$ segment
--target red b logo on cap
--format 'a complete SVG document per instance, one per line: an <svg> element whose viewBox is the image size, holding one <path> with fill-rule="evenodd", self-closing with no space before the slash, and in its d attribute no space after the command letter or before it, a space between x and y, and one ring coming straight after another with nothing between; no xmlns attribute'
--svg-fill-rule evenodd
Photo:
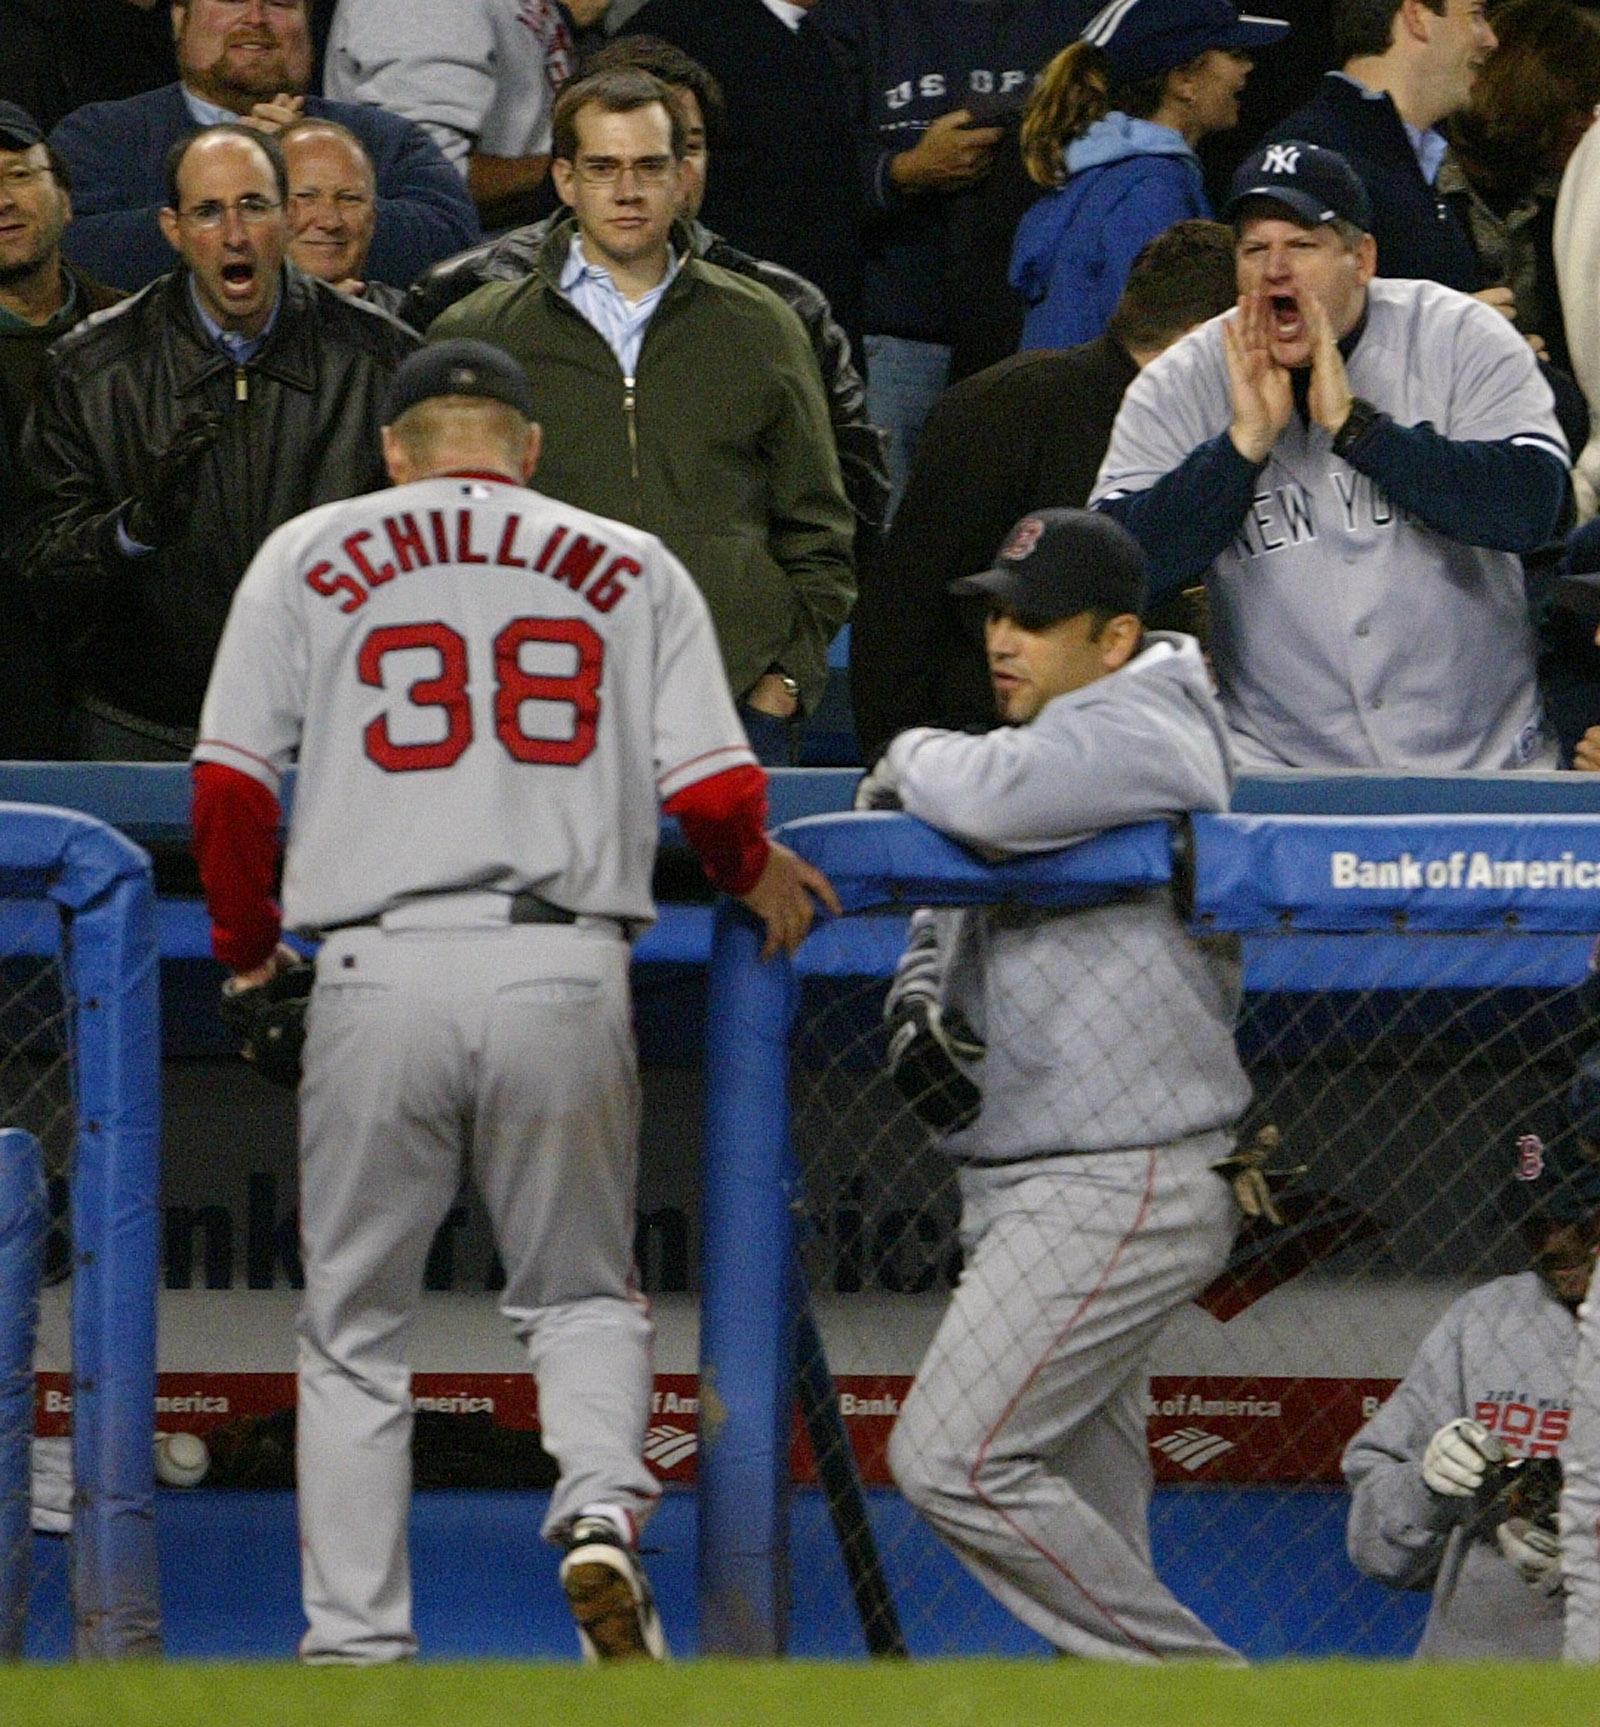
<svg viewBox="0 0 1600 1727"><path fill-rule="evenodd" d="M1544 1143L1538 1135L1530 1133L1520 1136L1516 1142L1517 1162L1515 1180L1522 1182L1530 1182L1538 1180L1545 1170Z"/></svg>
<svg viewBox="0 0 1600 1727"><path fill-rule="evenodd" d="M1044 531L1044 524L1038 517L1028 517L1019 522L999 555L1003 559L1014 562L1024 560L1035 549Z"/></svg>

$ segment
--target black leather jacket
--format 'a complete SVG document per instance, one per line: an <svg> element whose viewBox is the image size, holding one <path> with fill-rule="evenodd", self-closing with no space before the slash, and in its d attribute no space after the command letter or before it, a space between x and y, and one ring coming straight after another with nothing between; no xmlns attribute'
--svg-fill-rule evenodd
<svg viewBox="0 0 1600 1727"><path fill-rule="evenodd" d="M196 724L212 661L235 588L264 538L280 524L311 507L375 489L385 483L378 437L382 396L391 373L420 340L400 323L286 266L277 318L262 348L240 368L217 348L197 317L184 269L174 272L62 338L23 438L30 507L20 557L35 605L51 630L71 646L79 692L165 726ZM128 557L118 549L116 530L123 507L147 485L153 464L184 420L204 409L223 415L222 429L196 470L193 508L182 536L145 556Z"/></svg>
<svg viewBox="0 0 1600 1727"><path fill-rule="evenodd" d="M833 317L827 298L810 281L777 264L749 256L697 222L685 223L694 255L709 263L763 284L800 316L822 375L846 495L857 518L856 555L858 568L881 534L890 496L882 432L867 421L863 381L853 364L848 336ZM519 281L533 272L540 249L562 213L514 230L430 267L417 278L402 301L398 316L422 332L449 307L489 281Z"/></svg>

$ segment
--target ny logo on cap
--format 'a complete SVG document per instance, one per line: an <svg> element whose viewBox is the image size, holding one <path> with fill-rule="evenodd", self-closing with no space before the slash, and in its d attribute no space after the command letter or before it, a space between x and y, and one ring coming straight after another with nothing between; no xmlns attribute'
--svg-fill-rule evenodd
<svg viewBox="0 0 1600 1727"><path fill-rule="evenodd" d="M1285 144L1275 144L1267 147L1263 157L1261 172L1268 173L1295 175L1302 151L1298 146Z"/></svg>
<svg viewBox="0 0 1600 1727"><path fill-rule="evenodd" d="M1520 1136L1516 1142L1517 1162L1514 1179L1520 1182L1530 1182L1538 1180L1545 1170L1544 1143L1538 1135L1530 1133Z"/></svg>
<svg viewBox="0 0 1600 1727"><path fill-rule="evenodd" d="M1012 562L1021 561L1030 555L1037 545L1044 531L1044 524L1038 517L1028 517L1018 523L1010 539L1002 549L999 557Z"/></svg>

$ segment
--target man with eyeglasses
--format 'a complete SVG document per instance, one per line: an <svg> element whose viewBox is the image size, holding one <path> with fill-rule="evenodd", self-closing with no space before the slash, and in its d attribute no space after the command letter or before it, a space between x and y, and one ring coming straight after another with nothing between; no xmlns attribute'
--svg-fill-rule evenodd
<svg viewBox="0 0 1600 1727"><path fill-rule="evenodd" d="M0 498L15 500L21 486L17 454L26 412L38 392L49 346L88 314L114 304L122 295L69 265L61 256L61 238L73 216L65 167L49 148L32 116L16 104L0 102ZM55 679L44 670L48 663L45 645L24 594L20 571L0 553L0 709L0 758L49 759L62 754L64 712ZM0 530L8 539L12 524L9 507Z"/></svg>
<svg viewBox="0 0 1600 1727"><path fill-rule="evenodd" d="M797 316L767 289L694 256L691 233L679 221L685 148L684 113L662 82L638 70L607 70L565 87L553 113L553 181L573 216L550 230L530 276L519 282L492 282L457 303L430 327L429 338L476 336L510 351L529 372L545 437L541 489L551 496L657 533L686 565L709 603L731 688L756 753L768 765L789 762L794 720L819 700L826 678L826 648L854 602L850 515L816 362Z"/></svg>
<svg viewBox="0 0 1600 1727"><path fill-rule="evenodd" d="M846 494L857 519L856 563L865 569L881 535L889 493L882 432L867 420L864 386L849 335L821 286L791 268L740 249L701 219L715 155L727 125L729 103L719 82L699 61L671 42L629 30L584 59L587 73L628 69L645 72L663 82L682 110L686 129L686 150L680 166L681 214L694 256L770 288L796 313L805 329L822 379ZM408 289L397 314L414 328L424 330L451 305L488 281L520 281L534 271L558 214L505 233L429 268Z"/></svg>
<svg viewBox="0 0 1600 1727"><path fill-rule="evenodd" d="M288 172L289 259L301 271L397 316L403 295L394 285L366 278L366 262L376 226L375 180L371 160L357 136L337 122L312 118L286 126L279 139Z"/></svg>
<svg viewBox="0 0 1600 1727"><path fill-rule="evenodd" d="M470 244L479 235L476 214L459 177L421 126L377 106L329 101L310 93L313 67L312 33L307 0L173 0L171 11L180 81L121 101L87 103L57 125L50 139L70 164L80 191L79 221L67 250L76 261L131 288L142 287L169 267L158 218L163 195L161 165L168 150L192 129L236 120L273 137L303 115L338 120L359 136L374 160L379 205L369 273L402 288L425 266Z"/></svg>
<svg viewBox="0 0 1600 1727"><path fill-rule="evenodd" d="M396 320L307 277L288 264L287 172L276 140L241 125L222 125L197 134L170 152L161 227L181 266L58 344L23 444L33 509L21 556L36 606L67 650L73 668L76 747L85 759L175 760L191 749L209 671L234 588L269 531L307 508L374 489L383 479L378 450L379 407L387 380L418 339Z"/></svg>

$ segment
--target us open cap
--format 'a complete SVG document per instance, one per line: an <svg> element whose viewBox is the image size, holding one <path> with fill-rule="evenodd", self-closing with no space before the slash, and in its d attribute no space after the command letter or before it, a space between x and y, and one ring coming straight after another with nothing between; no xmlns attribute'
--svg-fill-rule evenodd
<svg viewBox="0 0 1600 1727"><path fill-rule="evenodd" d="M1109 516L1084 509L1056 508L1030 512L1013 526L989 570L949 582L949 592L984 596L1023 616L1053 622L1091 611L1104 611L1114 615L1142 613L1147 591L1147 566L1144 552L1132 535Z"/></svg>
<svg viewBox="0 0 1600 1727"><path fill-rule="evenodd" d="M1341 154L1325 147L1296 139L1263 145L1240 165L1232 180L1224 217L1233 221L1242 203L1251 198L1270 199L1286 207L1298 220L1314 226L1342 219L1368 233L1371 228L1371 207L1366 189Z"/></svg>
<svg viewBox="0 0 1600 1727"><path fill-rule="evenodd" d="M449 396L477 398L503 403L531 421L537 419L537 406L532 386L523 367L501 348L480 340L460 338L429 345L409 356L395 372L389 384L382 413L382 424L391 425L410 408L425 400Z"/></svg>
<svg viewBox="0 0 1600 1727"><path fill-rule="evenodd" d="M1289 32L1290 24L1281 19L1243 14L1228 0L1112 0L1082 29L1081 39L1100 49L1108 58L1113 79L1121 85L1156 77L1190 62L1210 49L1242 52L1271 45Z"/></svg>

